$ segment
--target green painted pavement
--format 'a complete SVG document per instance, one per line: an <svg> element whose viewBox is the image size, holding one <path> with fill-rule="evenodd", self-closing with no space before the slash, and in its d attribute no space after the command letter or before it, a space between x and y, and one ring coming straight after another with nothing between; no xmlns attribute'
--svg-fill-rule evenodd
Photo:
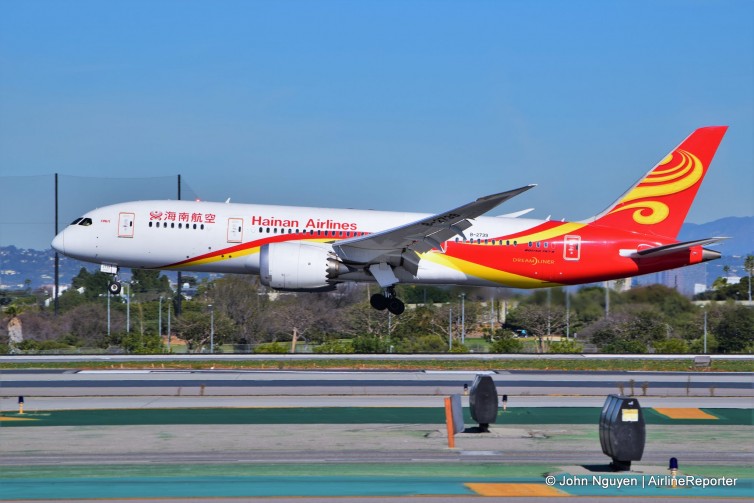
<svg viewBox="0 0 754 503"><path fill-rule="evenodd" d="M386 477L433 477L446 478L461 477L465 479L506 478L540 478L556 469L555 465L541 464L528 464L506 465L498 463L460 464L444 462L440 463L324 463L317 464L305 463L263 463L201 464L148 464L54 465L3 466L0 472L0 479L29 479L38 478L51 479L55 478L176 477L222 476L237 477L276 477L290 475L313 477L330 477L334 476L359 477L373 476Z"/></svg>
<svg viewBox="0 0 754 503"><path fill-rule="evenodd" d="M24 415L5 413L0 418L24 418L26 421L6 420L1 422L3 427L126 425L205 424L441 424L445 423L444 408L410 407L338 407L308 408L215 408L159 409L60 410L22 414ZM499 411L497 425L525 424L598 424L601 408L591 407L543 407L539 408L510 408L505 412ZM646 407L643 411L646 424L685 424L754 425L753 409L724 409L710 408L700 409L719 419L672 419ZM468 409L464 409L464 415L466 424L474 424L470 417Z"/></svg>
<svg viewBox="0 0 754 503"><path fill-rule="evenodd" d="M598 496L633 496L650 497L654 496L673 497L697 497L701 499L718 498L750 498L754 496L754 478L741 478L725 475L714 477L704 477L693 475L679 475L676 480L676 486L672 487L672 478L668 475L646 475L594 473L586 475L556 474L553 483L548 484L573 496L593 497Z"/></svg>
<svg viewBox="0 0 754 503"><path fill-rule="evenodd" d="M346 496L402 496L425 495L474 495L473 491L462 485L468 480L440 478L322 477L212 477L201 476L197 477L159 477L89 478L69 479L65 478L4 480L0 490L0 499L22 499L146 498L219 497L244 497L307 496L311 497Z"/></svg>
<svg viewBox="0 0 754 503"><path fill-rule="evenodd" d="M5 478L0 485L0 499L7 500L40 499L137 498L238 497L339 497L445 495L474 495L466 483L503 484L527 483L544 485L547 480L544 475L532 477L482 477L473 475L448 477L439 476L395 475L391 476L373 475L302 475L228 476L179 474L174 476L142 476ZM551 485L568 494L575 496L686 496L704 498L730 497L735 498L749 498L754 495L754 479L739 479L727 478L727 485L715 484L705 487L698 485L709 479L697 479L696 485L672 488L666 476L606 474L583 475L557 474Z"/></svg>

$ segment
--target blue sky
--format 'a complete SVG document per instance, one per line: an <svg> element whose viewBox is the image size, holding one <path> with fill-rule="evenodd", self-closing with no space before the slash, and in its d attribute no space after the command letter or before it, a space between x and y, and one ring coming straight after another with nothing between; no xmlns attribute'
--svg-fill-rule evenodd
<svg viewBox="0 0 754 503"><path fill-rule="evenodd" d="M497 214L535 206L534 216L581 220L604 209L697 126L725 124L731 126L687 220L702 223L726 216L754 216L754 1L692 1L230 1L27 1L0 0L0 5L0 185L5 209L30 198L9 176L59 173L79 177L159 177L180 174L199 197L210 200L426 211L441 211L487 194L537 182L540 186L503 206ZM68 186L65 220L83 210L109 202L156 197L137 188L153 184L148 181L101 192ZM0 223L31 217L14 217L5 210Z"/></svg>

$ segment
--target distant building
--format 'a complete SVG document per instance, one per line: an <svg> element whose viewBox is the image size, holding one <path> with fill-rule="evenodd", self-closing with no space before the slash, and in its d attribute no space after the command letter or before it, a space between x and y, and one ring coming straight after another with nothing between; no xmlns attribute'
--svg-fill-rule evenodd
<svg viewBox="0 0 754 503"><path fill-rule="evenodd" d="M697 264L697 265L676 269L661 272L658 279L659 283L674 289L684 296L691 297L699 292L699 285L704 285L703 292L708 289L707 271L706 264Z"/></svg>

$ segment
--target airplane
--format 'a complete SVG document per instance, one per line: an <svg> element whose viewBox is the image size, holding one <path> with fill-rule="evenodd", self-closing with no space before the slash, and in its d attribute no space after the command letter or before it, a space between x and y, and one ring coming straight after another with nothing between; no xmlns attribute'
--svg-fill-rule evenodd
<svg viewBox="0 0 754 503"><path fill-rule="evenodd" d="M395 292L396 284L455 285L494 287L541 288L583 284L619 279L691 265L720 258L721 253L704 247L726 238L718 237L679 242L676 237L728 126L698 128L607 209L588 219L572 222L521 218L528 210L501 216L483 216L501 204L535 186L529 185L484 197L442 213L433 214L175 200L138 201L114 204L91 211L76 219L53 239L51 247L68 257L101 264L101 270L114 276L108 288L113 295L120 292L118 273L121 267L169 270L255 274L265 286L284 291L330 291L343 282L376 282L382 291L371 296L371 307L398 315L406 308Z"/></svg>

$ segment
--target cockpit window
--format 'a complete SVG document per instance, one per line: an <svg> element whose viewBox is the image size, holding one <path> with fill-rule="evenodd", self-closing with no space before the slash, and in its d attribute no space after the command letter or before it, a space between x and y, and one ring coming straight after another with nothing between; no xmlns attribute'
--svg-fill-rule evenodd
<svg viewBox="0 0 754 503"><path fill-rule="evenodd" d="M91 218L83 218L79 221L78 225L85 226L89 226L93 223Z"/></svg>
<svg viewBox="0 0 754 503"><path fill-rule="evenodd" d="M80 217L76 219L69 225L76 225L84 218Z"/></svg>

